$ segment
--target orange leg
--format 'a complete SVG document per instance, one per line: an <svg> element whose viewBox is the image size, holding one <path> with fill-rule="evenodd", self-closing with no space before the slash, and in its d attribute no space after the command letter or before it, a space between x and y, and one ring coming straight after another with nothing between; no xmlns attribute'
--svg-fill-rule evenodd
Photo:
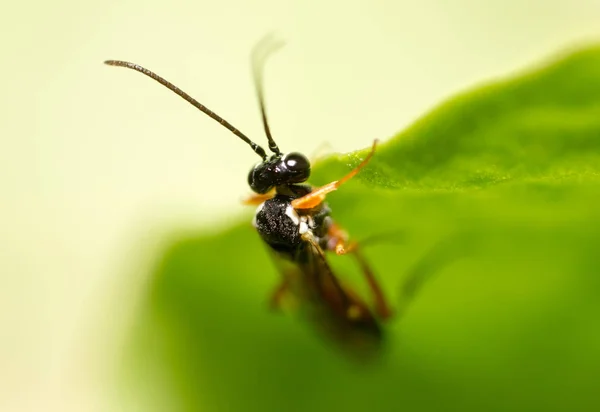
<svg viewBox="0 0 600 412"><path fill-rule="evenodd" d="M352 242L348 243L348 234L335 224L332 224L328 233L330 239L334 240L333 249L338 255L351 254L357 259L375 301L375 311L381 318L385 319L391 317L393 313L373 272L364 258L359 252L357 242Z"/></svg>
<svg viewBox="0 0 600 412"><path fill-rule="evenodd" d="M288 291L289 281L285 278L275 289L272 293L269 303L269 307L273 310L277 310L281 309L283 300L286 295Z"/></svg>
<svg viewBox="0 0 600 412"><path fill-rule="evenodd" d="M334 222L329 228L328 233L328 237L330 240L330 244L328 245L328 249L334 251L337 255L341 255L349 253L356 248L357 244L354 242L348 243L348 234L336 224Z"/></svg>
<svg viewBox="0 0 600 412"><path fill-rule="evenodd" d="M330 183L314 190L310 193L302 197L296 199L292 201L292 207L295 209L311 209L317 206L324 201L327 194L336 190L344 183L351 179L363 168L368 164L374 154L377 142L375 139L371 150L364 160L355 168L345 176L339 180Z"/></svg>
<svg viewBox="0 0 600 412"><path fill-rule="evenodd" d="M374 274L370 267L356 246L355 246L353 250L350 252L357 260L362 270L375 301L375 312L383 319L389 318L393 315L393 311L390 307L377 280L376 279Z"/></svg>
<svg viewBox="0 0 600 412"><path fill-rule="evenodd" d="M252 194L246 198L241 201L245 205L254 205L256 206L273 197L274 197L275 193L275 188L265 194Z"/></svg>

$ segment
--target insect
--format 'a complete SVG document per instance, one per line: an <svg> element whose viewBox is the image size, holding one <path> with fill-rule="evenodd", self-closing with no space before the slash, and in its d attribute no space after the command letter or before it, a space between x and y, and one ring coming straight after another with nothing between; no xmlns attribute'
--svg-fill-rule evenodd
<svg viewBox="0 0 600 412"><path fill-rule="evenodd" d="M248 183L254 194L246 200L246 204L257 205L253 225L273 256L282 276L281 283L274 291L270 301L273 308L280 308L287 297L291 297L319 330L339 344L356 353L368 352L379 347L383 336L380 322L393 314L369 265L361 253L358 242L349 242L347 235L331 217L331 210L325 200L327 195L351 179L368 164L375 151L377 140L373 144L371 150L360 164L340 179L320 187L315 188L306 183L311 173L310 160L300 152L281 152L272 136L267 117L262 76L262 67L266 58L276 47L272 47L266 53L263 40L255 49L253 56L253 68L254 82L263 124L271 155L223 118L162 77L139 65L125 61L111 60L105 61L108 65L125 67L139 72L160 83L215 120L247 144L262 159L251 170L248 176ZM348 286L343 284L335 274L326 257L327 252L354 256L364 276L372 297L373 305L369 305Z"/></svg>

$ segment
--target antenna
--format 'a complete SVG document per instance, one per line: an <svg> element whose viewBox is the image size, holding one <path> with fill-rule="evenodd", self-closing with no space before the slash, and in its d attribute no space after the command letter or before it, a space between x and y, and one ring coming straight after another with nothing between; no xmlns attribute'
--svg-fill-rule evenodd
<svg viewBox="0 0 600 412"><path fill-rule="evenodd" d="M139 65L125 61L113 60L108 60L103 63L108 65L125 67L140 72L158 82L184 99L198 109L209 116L230 131L249 145L257 155L258 154L264 161L267 157L265 150L252 141L245 135L224 119L170 82L151 71ZM272 150L270 142L270 149Z"/></svg>
<svg viewBox="0 0 600 412"><path fill-rule="evenodd" d="M259 102L264 129L269 145L269 149L277 155L281 154L280 150L272 137L266 113L266 106L264 98L263 75L263 70L267 57L282 47L286 44L281 40L275 38L273 34L267 34L254 48L252 54L252 69L256 91Z"/></svg>

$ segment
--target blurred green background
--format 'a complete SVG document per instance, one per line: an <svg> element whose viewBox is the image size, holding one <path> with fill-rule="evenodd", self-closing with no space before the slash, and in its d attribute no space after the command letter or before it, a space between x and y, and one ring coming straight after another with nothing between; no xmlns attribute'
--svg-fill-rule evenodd
<svg viewBox="0 0 600 412"><path fill-rule="evenodd" d="M501 406L583 406L592 380L584 377L597 366L594 350L594 265L596 144L594 51L552 77L534 74L458 98L414 124L440 102L484 80L502 77L597 41L600 30L600 3L589 0L457 2L311 1L126 1L80 2L61 0L52 3L24 2L2 5L3 92L0 96L0 190L0 410L145 410L145 402L197 410L271 408L287 398L290 407L367 406L382 402L425 408L450 405L483 407L493 398ZM238 204L247 191L245 178L255 156L225 130L141 75L101 65L106 58L127 59L147 66L176 83L260 142L262 133L249 73L249 52L257 40L274 29L289 43L268 65L266 86L272 128L282 149L312 153L325 141L334 153L355 150L407 130L383 147L371 169L345 190L330 197L337 217L360 240L392 224L404 233L396 244L373 245L366 253L396 304L403 279L420 264L433 273L402 317L390 324L390 357L377 368L356 369L314 337L309 327L292 316L274 316L262 304L277 278L265 252L247 223L252 215ZM324 163L315 175L315 183L336 177L357 160L352 156ZM458 251L438 260L430 249L442 239L460 239ZM334 263L349 281L360 284L354 266L338 258ZM146 333L156 349L140 346L132 357L132 337ZM217 249L223 269L214 274ZM125 369L131 380L116 380Z"/></svg>
<svg viewBox="0 0 600 412"><path fill-rule="evenodd" d="M400 315L389 322L387 351L373 364L356 364L297 319L275 315L266 310L267 295L279 278L258 238L246 221L215 235L184 235L169 247L150 281L126 367L129 388L136 387L157 410L294 410L524 410L595 410L600 406L597 375L600 366L600 207L600 48L591 48L566 56L544 68L467 93L449 101L382 146L359 179L330 196L334 215L359 239L379 234L394 235L368 247L368 255ZM322 184L336 179L359 162L359 155L337 156L320 165L313 181ZM332 259L343 279L358 284L360 277L343 256Z"/></svg>

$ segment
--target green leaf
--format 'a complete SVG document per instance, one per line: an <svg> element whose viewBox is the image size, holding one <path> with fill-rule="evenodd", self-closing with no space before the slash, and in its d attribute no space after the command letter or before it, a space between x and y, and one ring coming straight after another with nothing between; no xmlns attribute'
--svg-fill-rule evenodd
<svg viewBox="0 0 600 412"><path fill-rule="evenodd" d="M364 250L399 315L387 323L388 350L373 365L356 364L315 334L311 326L297 316L268 312L266 300L280 278L250 223L251 213L242 217L239 224L212 235L183 236L166 251L151 281L135 333L133 379L147 389L142 396L160 410L307 411L544 410L597 410L600 406L597 393L600 358L600 48L591 48L566 56L542 68L462 94L445 103L390 140L381 144L369 166L359 176L328 197L334 218L358 240L384 235ZM337 179L359 163L366 151L326 159L316 168L312 182L319 185ZM341 277L364 294L364 283L350 258L334 256L331 260Z"/></svg>

